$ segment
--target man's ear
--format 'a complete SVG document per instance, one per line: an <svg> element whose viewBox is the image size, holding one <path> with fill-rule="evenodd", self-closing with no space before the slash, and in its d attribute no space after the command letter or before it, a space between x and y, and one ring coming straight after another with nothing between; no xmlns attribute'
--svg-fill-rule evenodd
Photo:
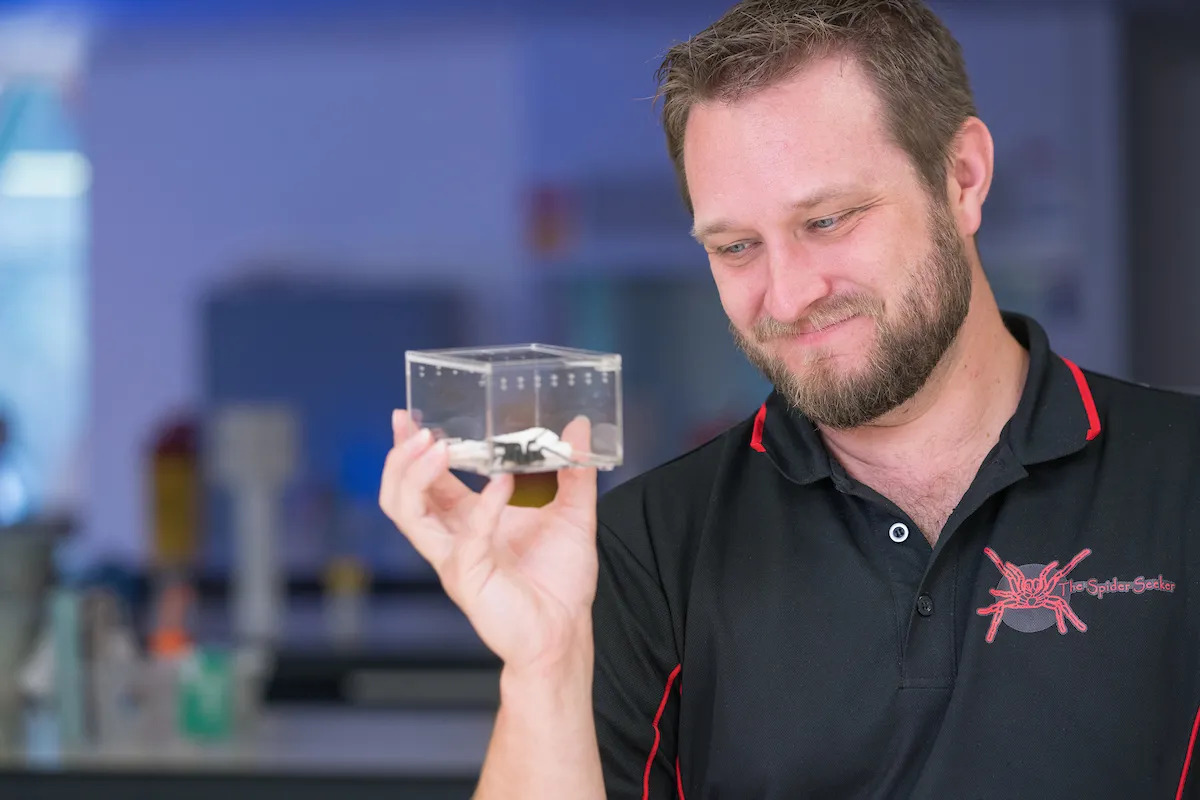
<svg viewBox="0 0 1200 800"><path fill-rule="evenodd" d="M990 132L984 123L976 117L970 117L964 122L955 138L952 158L947 175L947 196L949 208L957 223L961 234L965 237L974 236L981 224L982 208L990 187L994 165L994 144Z"/></svg>

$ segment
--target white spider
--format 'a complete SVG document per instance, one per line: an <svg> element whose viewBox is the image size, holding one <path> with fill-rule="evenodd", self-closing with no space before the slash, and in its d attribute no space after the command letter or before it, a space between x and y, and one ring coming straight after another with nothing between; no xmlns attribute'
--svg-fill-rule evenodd
<svg viewBox="0 0 1200 800"><path fill-rule="evenodd" d="M573 448L552 431L543 427L533 427L524 430L493 436L491 448L485 440L453 438L447 439L451 465L485 466L492 470L502 470L512 467L535 467L549 471L575 465Z"/></svg>

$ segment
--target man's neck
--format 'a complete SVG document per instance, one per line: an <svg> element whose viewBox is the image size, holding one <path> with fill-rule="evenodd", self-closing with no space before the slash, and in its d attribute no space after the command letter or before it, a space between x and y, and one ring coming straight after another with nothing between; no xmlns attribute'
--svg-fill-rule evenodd
<svg viewBox="0 0 1200 800"><path fill-rule="evenodd" d="M820 429L830 451L853 477L869 481L874 476L907 475L911 480L934 479L957 470L974 470L998 439L1000 432L1014 413L1023 390L1028 370L1028 354L1007 329L988 290L973 298L971 308L956 340L924 387L914 398L871 424L848 430Z"/></svg>

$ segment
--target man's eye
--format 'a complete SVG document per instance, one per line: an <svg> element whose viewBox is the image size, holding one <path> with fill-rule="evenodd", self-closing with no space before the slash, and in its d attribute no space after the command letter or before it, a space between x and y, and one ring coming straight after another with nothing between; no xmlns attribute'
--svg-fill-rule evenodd
<svg viewBox="0 0 1200 800"><path fill-rule="evenodd" d="M745 242L738 242L724 247L718 248L718 252L724 255L739 255L745 252L749 248L749 243Z"/></svg>
<svg viewBox="0 0 1200 800"><path fill-rule="evenodd" d="M831 216L814 220L807 225L808 229L817 232L824 232L838 229L843 223L859 214L864 208L853 208Z"/></svg>

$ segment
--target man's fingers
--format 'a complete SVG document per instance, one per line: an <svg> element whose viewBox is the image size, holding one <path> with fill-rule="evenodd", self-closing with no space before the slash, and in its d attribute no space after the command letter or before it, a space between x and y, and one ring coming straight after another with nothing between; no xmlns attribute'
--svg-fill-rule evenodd
<svg viewBox="0 0 1200 800"><path fill-rule="evenodd" d="M440 574L443 566L450 556L454 546L453 536L429 517L409 523L397 523L397 528L413 546L416 551Z"/></svg>
<svg viewBox="0 0 1200 800"><path fill-rule="evenodd" d="M432 444L432 435L425 430L416 435L408 437L390 451L386 460L381 485L380 504L390 515L396 507L397 492L403 484L405 474L414 459Z"/></svg>
<svg viewBox="0 0 1200 800"><path fill-rule="evenodd" d="M392 427L395 447L400 447L404 442L418 431L418 427L412 420L411 415L406 409L395 409L392 414Z"/></svg>
<svg viewBox="0 0 1200 800"><path fill-rule="evenodd" d="M448 594L461 605L460 598L476 596L488 579L498 567L495 557L495 539L501 516L513 492L514 482L512 474L503 473L492 476L480 495L479 501L468 517L466 530L462 531L456 541L451 563L448 567L444 582Z"/></svg>
<svg viewBox="0 0 1200 800"><path fill-rule="evenodd" d="M448 507L463 502L469 503L474 492L451 473L448 472L437 478L430 488L430 495L436 504L442 507Z"/></svg>
<svg viewBox="0 0 1200 800"><path fill-rule="evenodd" d="M470 497L473 493L460 479L448 473L443 477L438 479L431 485L430 495L436 504L443 506L448 506ZM398 448L406 441L421 430L408 410L400 409L395 409L392 415L392 422L394 441L394 446Z"/></svg>
<svg viewBox="0 0 1200 800"><path fill-rule="evenodd" d="M380 495L380 504L382 509L425 559L437 569L447 556L451 545L451 537L439 519L428 514L427 493L431 484L444 468L445 446L432 445L432 437L426 430L410 437L390 453L385 464Z"/></svg>
<svg viewBox="0 0 1200 800"><path fill-rule="evenodd" d="M492 476L480 495L480 501L473 510L471 523L473 528L480 530L493 531L498 526L501 514L511 498L514 490L514 479L512 474L502 473Z"/></svg>
<svg viewBox="0 0 1200 800"><path fill-rule="evenodd" d="M407 474L412 465L433 443L432 436L426 431L422 431L417 434L404 439L387 454L381 481L380 500L381 505L392 517L398 510L397 502Z"/></svg>
<svg viewBox="0 0 1200 800"><path fill-rule="evenodd" d="M594 512L597 494L597 472L595 468L572 467L558 471L558 490L554 503L574 509L586 509ZM591 454L591 423L586 417L580 416L574 419L564 428L562 439L571 445L573 457Z"/></svg>
<svg viewBox="0 0 1200 800"><path fill-rule="evenodd" d="M414 457L404 473L400 482L397 502L402 517L416 519L429 514L431 510L426 502L431 485L448 469L447 445L443 442L438 442L424 448Z"/></svg>
<svg viewBox="0 0 1200 800"><path fill-rule="evenodd" d="M591 453L591 423L587 417L581 415L576 417L565 426L561 438L572 446L572 452Z"/></svg>

